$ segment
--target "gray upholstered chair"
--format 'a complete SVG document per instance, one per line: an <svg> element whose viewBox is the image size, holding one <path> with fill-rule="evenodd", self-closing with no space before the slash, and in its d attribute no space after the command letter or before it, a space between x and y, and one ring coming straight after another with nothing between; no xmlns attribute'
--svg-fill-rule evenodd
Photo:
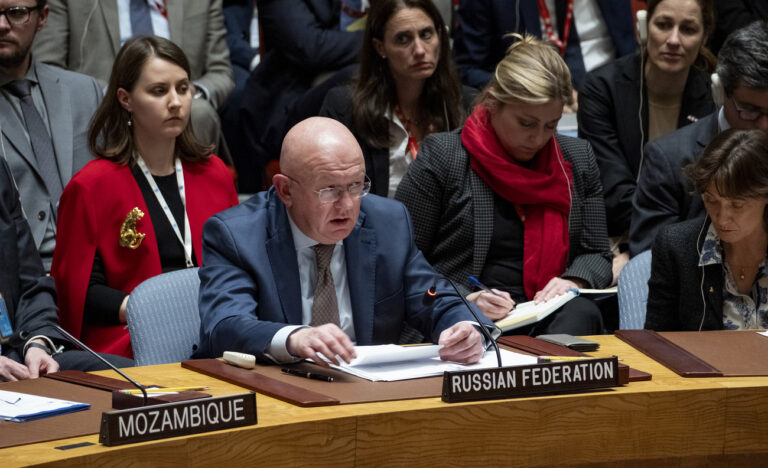
<svg viewBox="0 0 768 468"><path fill-rule="evenodd" d="M644 329L648 291L648 282L651 271L651 251L647 250L631 259L622 270L618 279L619 329Z"/></svg>
<svg viewBox="0 0 768 468"><path fill-rule="evenodd" d="M199 285L198 268L190 268L164 274L148 279L137 286L130 295L127 304L127 319L136 366L140 366L176 362L188 359L193 351L193 347L199 340L200 319L198 308L198 297Z"/></svg>

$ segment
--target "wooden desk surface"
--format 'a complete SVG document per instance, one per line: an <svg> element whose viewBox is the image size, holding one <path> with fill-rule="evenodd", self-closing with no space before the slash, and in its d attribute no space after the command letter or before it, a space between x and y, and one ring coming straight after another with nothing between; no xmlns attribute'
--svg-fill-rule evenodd
<svg viewBox="0 0 768 468"><path fill-rule="evenodd" d="M98 445L96 435L10 448L0 450L3 467L36 464L51 466L179 466L223 465L238 466L493 466L612 465L621 460L625 466L668 464L714 464L745 465L764 464L768 450L768 377L683 379L612 336L594 336L602 346L595 356L617 355L627 364L654 375L651 381L632 383L624 387L591 393L447 405L437 398L302 409L262 395L257 395L258 426L110 448ZM143 382L171 386L203 383L211 388L208 392L216 396L243 392L242 388L183 369L177 364L126 369L128 374ZM90 441L96 445L61 451L54 447Z"/></svg>

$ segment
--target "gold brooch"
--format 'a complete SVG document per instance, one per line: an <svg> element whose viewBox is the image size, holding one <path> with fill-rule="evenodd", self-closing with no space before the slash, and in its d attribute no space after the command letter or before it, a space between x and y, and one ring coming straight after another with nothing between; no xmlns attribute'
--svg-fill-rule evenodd
<svg viewBox="0 0 768 468"><path fill-rule="evenodd" d="M137 232L136 227L136 223L145 215L138 207L134 207L128 214L122 224L120 231L120 237L119 242L120 246L132 249L138 248L146 234Z"/></svg>

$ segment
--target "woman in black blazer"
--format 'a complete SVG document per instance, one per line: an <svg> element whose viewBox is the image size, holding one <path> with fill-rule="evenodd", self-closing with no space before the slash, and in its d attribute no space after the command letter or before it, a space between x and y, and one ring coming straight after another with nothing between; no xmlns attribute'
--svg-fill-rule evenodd
<svg viewBox="0 0 768 468"><path fill-rule="evenodd" d="M319 114L342 122L352 131L363 149L367 173L372 182L371 192L383 196L393 196L399 181L418 152L419 145L426 135L439 131L447 131L462 125L465 115L465 110L473 96L471 88L462 89L451 54L448 33L441 16L431 0L382 0L372 3L366 21L366 29L360 57L360 74L352 85L335 88L328 93Z"/></svg>
<svg viewBox="0 0 768 468"><path fill-rule="evenodd" d="M700 159L685 171L702 197L707 213L707 218L687 221L669 226L656 237L652 250L652 265L645 328L661 331L677 331L727 329L768 328L768 272L766 268L768 243L768 134L759 130L745 131L731 129L721 133L708 145Z"/></svg>
<svg viewBox="0 0 768 468"><path fill-rule="evenodd" d="M464 294L472 290L469 274L477 277L496 292L481 291L468 296L493 321L502 318L514 304L530 300L545 301L574 288L604 288L611 280L610 255L605 228L604 207L596 163L589 144L581 140L554 134L565 104L572 100L570 74L564 62L554 49L530 35L512 45L464 127L451 133L440 133L426 138L416 159L399 185L395 198L407 206L413 220L417 246L436 269L456 282ZM593 334L603 332L599 309L589 300L578 296L543 322L527 331L533 334L550 333Z"/></svg>
<svg viewBox="0 0 768 468"><path fill-rule="evenodd" d="M714 59L704 45L714 26L714 12L711 0L695 0L695 11L683 8L687 3L682 0L650 0L647 5L648 21L646 47L638 54L620 58L588 74L579 96L578 118L579 136L592 143L600 170L605 199L609 235L621 243L629 228L632 209L632 199L642 164L642 148L647 142L707 115L716 110L711 96L708 72L714 68ZM628 258L628 252L616 258L614 270L614 280ZM618 250L627 250L624 245Z"/></svg>

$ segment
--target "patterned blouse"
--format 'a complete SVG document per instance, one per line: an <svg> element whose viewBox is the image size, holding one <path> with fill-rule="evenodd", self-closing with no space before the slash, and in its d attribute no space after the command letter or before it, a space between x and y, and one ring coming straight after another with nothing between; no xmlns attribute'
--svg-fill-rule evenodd
<svg viewBox="0 0 768 468"><path fill-rule="evenodd" d="M756 277L749 294L741 294L738 289L731 270L723 260L723 250L714 227L710 224L700 255L699 266L718 264L722 265L724 272L723 305L723 328L727 330L750 329L768 329L768 275L766 271L766 258L759 266Z"/></svg>

